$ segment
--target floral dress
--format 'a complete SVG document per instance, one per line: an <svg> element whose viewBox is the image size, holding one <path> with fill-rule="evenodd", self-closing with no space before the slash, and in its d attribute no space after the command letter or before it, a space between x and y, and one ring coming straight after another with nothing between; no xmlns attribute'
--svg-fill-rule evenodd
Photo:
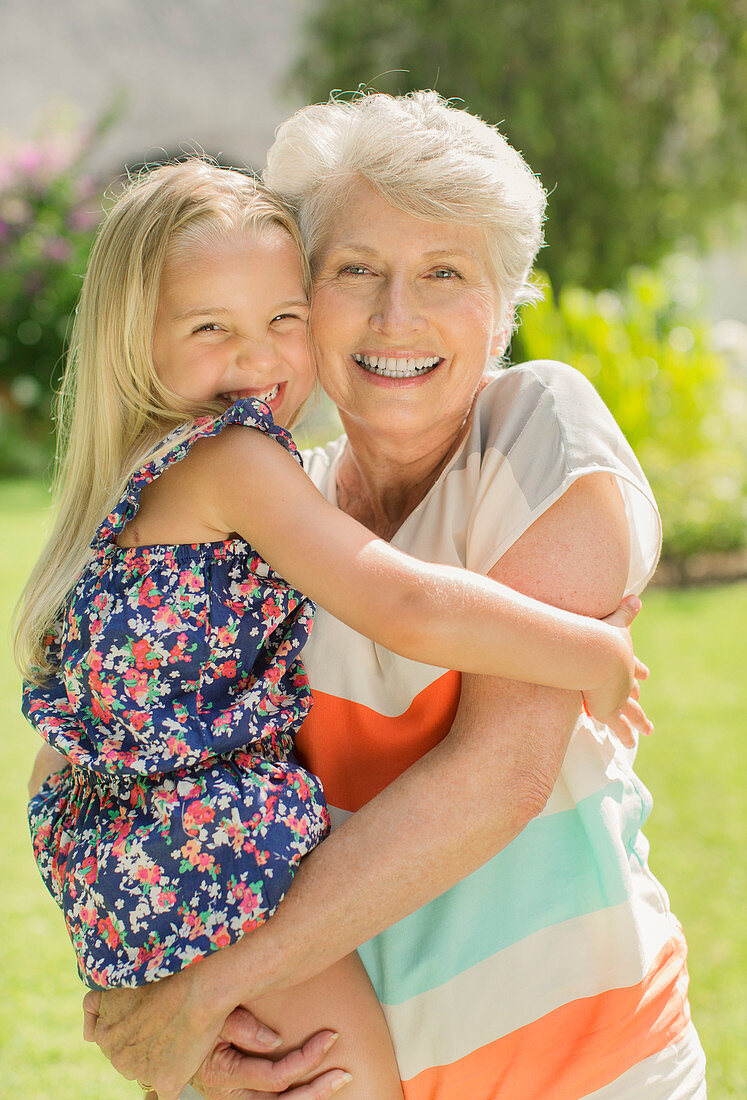
<svg viewBox="0 0 747 1100"><path fill-rule="evenodd" d="M137 513L141 491L170 466L184 458L196 440L217 434L227 425L240 424L265 431L300 460L290 435L274 425L266 404L246 398L218 418L199 420L197 433L180 442L133 475L120 502L97 530L90 560L69 597L49 645L58 672L41 686L24 685L23 711L44 739L70 761L64 770L51 776L28 806L34 853L45 884L63 911L83 980L92 987L133 986L167 976L213 950L230 944L270 916L286 892L302 857L327 834L329 821L320 782L298 764L293 753L294 735L312 703L308 682L298 656L311 631L313 605L284 581L242 538L204 544L119 548L115 537Z"/></svg>

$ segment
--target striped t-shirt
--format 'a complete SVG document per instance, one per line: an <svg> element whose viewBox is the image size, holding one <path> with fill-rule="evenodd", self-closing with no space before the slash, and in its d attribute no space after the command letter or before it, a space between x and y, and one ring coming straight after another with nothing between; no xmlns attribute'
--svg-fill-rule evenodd
<svg viewBox="0 0 747 1100"><path fill-rule="evenodd" d="M608 1100L704 1097L702 1050L689 1020L685 940L663 889L647 867L648 845L640 830L651 808L650 794L632 770L633 758L604 727L583 716L574 731L559 778L545 809L509 846L459 884L364 945L360 952L384 1008L394 1042L407 1100L571 1100L590 1095ZM468 435L436 483L391 540L393 545L418 557L484 573L577 478L597 470L615 474L624 501L632 541L627 592L640 592L654 572L660 545L660 523L651 491L634 455L592 386L577 371L558 363L536 362L502 372L481 391ZM315 703L297 742L302 761L322 778L334 823L356 810L448 734L459 702L460 675L394 655L318 609L314 632L304 654ZM336 504L336 469L346 441L342 439L304 456L308 473L326 497Z"/></svg>

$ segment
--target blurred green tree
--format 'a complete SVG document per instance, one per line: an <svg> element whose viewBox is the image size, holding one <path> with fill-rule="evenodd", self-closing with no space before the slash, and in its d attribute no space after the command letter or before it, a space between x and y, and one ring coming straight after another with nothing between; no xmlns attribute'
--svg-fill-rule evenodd
<svg viewBox="0 0 747 1100"><path fill-rule="evenodd" d="M596 0L514 0L492 3L476 0L316 0L307 16L305 44L291 79L308 99L326 99L331 89L354 89L369 82L379 91L402 92L433 86L445 97L460 97L467 109L496 124L523 153L552 195L543 264L556 289L567 283L597 288L619 285L631 263L654 263L684 235L701 242L715 216L744 194L747 155L747 0Z"/></svg>
<svg viewBox="0 0 747 1100"><path fill-rule="evenodd" d="M107 113L91 131L53 132L38 140L18 145L0 159L0 474L40 473L48 464L53 441L50 413L53 389L61 368L70 318L77 301L91 243L102 214L101 183L86 170L86 157L112 120Z"/></svg>
<svg viewBox="0 0 747 1100"><path fill-rule="evenodd" d="M573 364L591 380L619 424L644 467L660 507L664 528L664 557L681 562L697 551L741 549L745 544L747 521L747 442L742 377L729 370L725 358L715 350L711 325L703 320L698 301L693 299L694 261L685 256L673 254L657 269L632 266L620 290L594 293L578 287L564 286L555 299L548 285L542 301L522 308L520 326L513 339L512 353L519 359L557 359Z"/></svg>

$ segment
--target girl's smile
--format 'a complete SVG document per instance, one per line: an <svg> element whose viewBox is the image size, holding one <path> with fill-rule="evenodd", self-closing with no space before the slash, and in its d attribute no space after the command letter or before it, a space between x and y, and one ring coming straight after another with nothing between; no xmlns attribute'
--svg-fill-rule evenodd
<svg viewBox="0 0 747 1100"><path fill-rule="evenodd" d="M315 375L308 336L308 303L303 284L301 260L296 245L280 226L229 234L222 238L182 242L171 251L164 266L152 346L154 363L160 379L175 395L198 404L222 399L231 403L243 397L255 397L267 402L277 423L285 426L313 388Z"/></svg>

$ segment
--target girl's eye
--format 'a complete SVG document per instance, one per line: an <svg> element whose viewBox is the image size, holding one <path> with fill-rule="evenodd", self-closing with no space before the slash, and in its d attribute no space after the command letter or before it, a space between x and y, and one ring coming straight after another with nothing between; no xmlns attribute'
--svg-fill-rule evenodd
<svg viewBox="0 0 747 1100"><path fill-rule="evenodd" d="M213 322L206 322L193 330L193 333L207 332L211 332L220 331L220 327L217 323Z"/></svg>
<svg viewBox="0 0 747 1100"><path fill-rule="evenodd" d="M271 323L289 321L300 321L305 323L306 319L298 314L292 313L283 313L273 317Z"/></svg>

